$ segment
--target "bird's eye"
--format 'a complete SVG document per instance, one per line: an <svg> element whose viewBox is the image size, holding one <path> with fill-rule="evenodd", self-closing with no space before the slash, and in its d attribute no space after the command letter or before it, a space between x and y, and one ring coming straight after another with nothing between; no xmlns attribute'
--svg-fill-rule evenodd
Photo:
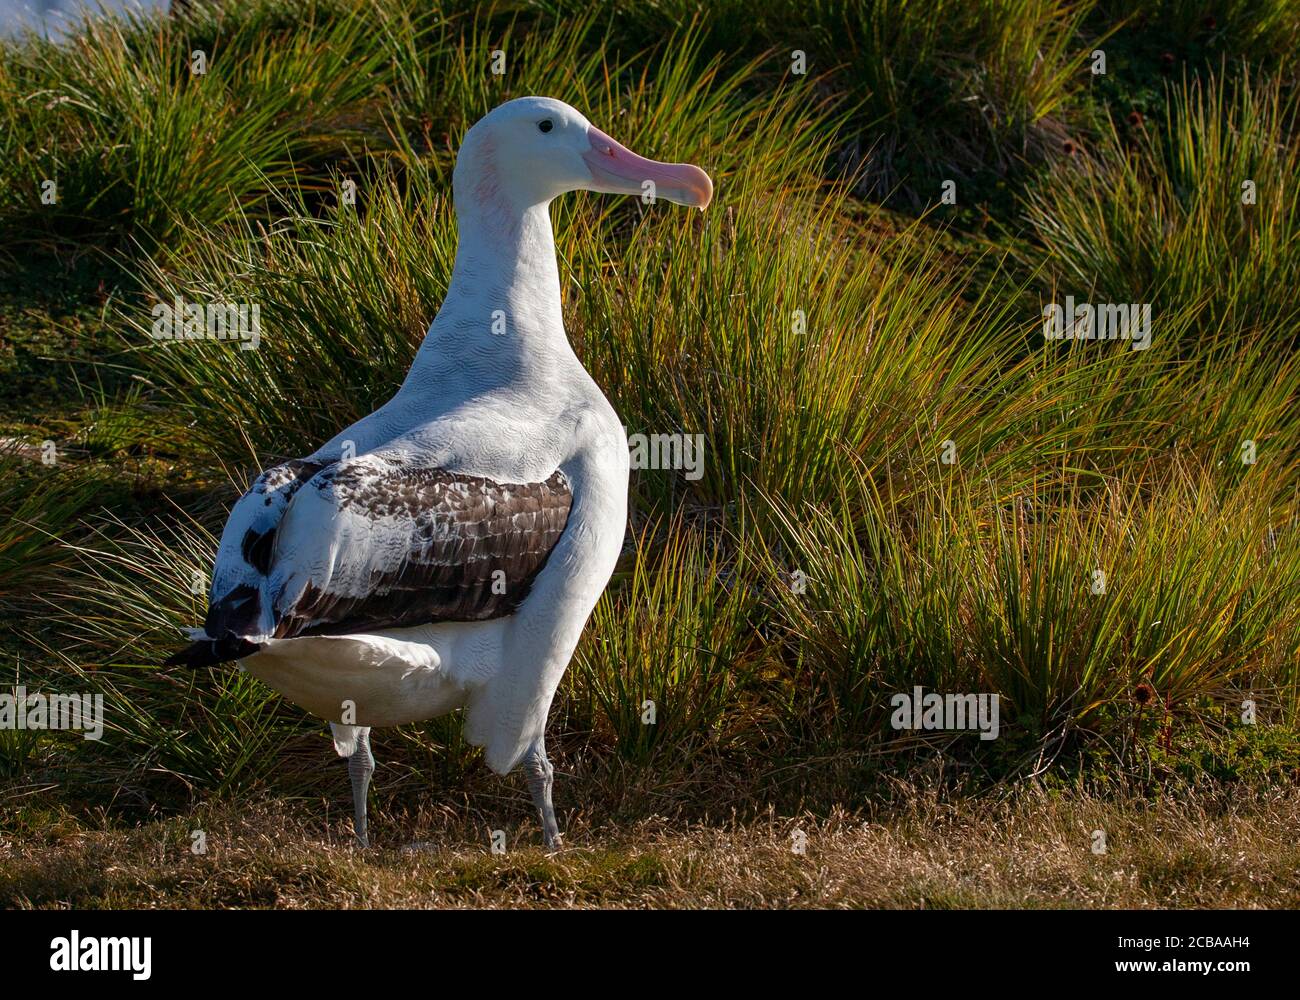
<svg viewBox="0 0 1300 1000"><path fill-rule="evenodd" d="M538 123L539 130L544 133L548 133L553 130L554 125L553 121L550 119L545 119Z"/></svg>

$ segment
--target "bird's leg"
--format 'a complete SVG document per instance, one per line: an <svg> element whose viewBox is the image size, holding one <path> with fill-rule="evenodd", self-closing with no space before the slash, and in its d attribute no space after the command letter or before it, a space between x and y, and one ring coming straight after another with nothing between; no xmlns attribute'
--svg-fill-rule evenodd
<svg viewBox="0 0 1300 1000"><path fill-rule="evenodd" d="M364 848L369 846L367 830L367 801L369 785L374 769L374 759L370 751L369 738L370 729L364 726L358 732L355 752L348 759L348 769L351 780L354 803L354 830L359 845Z"/></svg>
<svg viewBox="0 0 1300 1000"><path fill-rule="evenodd" d="M527 752L523 761L523 766L534 802L541 819L545 847L556 850L560 845L561 838L552 802L553 768L546 756L544 738L540 738Z"/></svg>

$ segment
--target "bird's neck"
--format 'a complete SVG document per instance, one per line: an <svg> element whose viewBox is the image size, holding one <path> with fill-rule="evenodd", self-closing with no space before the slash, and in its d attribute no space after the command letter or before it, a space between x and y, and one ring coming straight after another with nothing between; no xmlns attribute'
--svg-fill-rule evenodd
<svg viewBox="0 0 1300 1000"><path fill-rule="evenodd" d="M548 201L511 197L490 168L471 173L458 162L454 184L458 226L458 247L449 288L440 311L426 335L406 385L440 392L452 383L476 391L555 380L577 363L564 332L558 269Z"/></svg>
<svg viewBox="0 0 1300 1000"><path fill-rule="evenodd" d="M564 338L559 280L553 231L547 202L518 207L498 204L485 207L475 202L458 206L459 241L454 267L443 311L454 310L460 319L482 319L489 336L511 338L540 348L547 339ZM504 330L500 322L493 326L493 319L504 320Z"/></svg>

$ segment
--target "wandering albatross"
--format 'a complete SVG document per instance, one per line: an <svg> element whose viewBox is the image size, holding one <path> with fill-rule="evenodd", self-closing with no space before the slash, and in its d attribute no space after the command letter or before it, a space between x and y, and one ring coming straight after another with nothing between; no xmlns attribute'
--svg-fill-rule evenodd
<svg viewBox="0 0 1300 1000"><path fill-rule="evenodd" d="M390 400L307 456L263 471L231 511L218 548L204 627L190 631L192 644L166 662L199 667L233 661L309 712L330 722L336 751L349 759L357 841L368 847L366 801L373 766L369 729L427 720L464 707L467 741L484 748L487 765L502 776L523 762L548 848L560 843L543 734L551 701L593 607L613 571L624 538L630 454L620 419L572 350L565 333L549 202L573 190L652 196L704 209L712 198L712 182L701 168L646 160L614 141L566 103L537 96L507 101L476 123L464 136L452 178L460 238L449 289L401 387Z"/></svg>

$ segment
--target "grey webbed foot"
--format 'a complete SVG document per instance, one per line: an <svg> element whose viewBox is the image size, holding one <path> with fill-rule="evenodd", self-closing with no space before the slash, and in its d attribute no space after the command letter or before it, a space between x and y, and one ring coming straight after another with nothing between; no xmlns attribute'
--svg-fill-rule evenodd
<svg viewBox="0 0 1300 1000"><path fill-rule="evenodd" d="M561 835L559 831L552 800L553 769L546 755L543 737L527 751L523 761L523 766L534 802L541 820L544 843L547 848L554 850L561 846Z"/></svg>

